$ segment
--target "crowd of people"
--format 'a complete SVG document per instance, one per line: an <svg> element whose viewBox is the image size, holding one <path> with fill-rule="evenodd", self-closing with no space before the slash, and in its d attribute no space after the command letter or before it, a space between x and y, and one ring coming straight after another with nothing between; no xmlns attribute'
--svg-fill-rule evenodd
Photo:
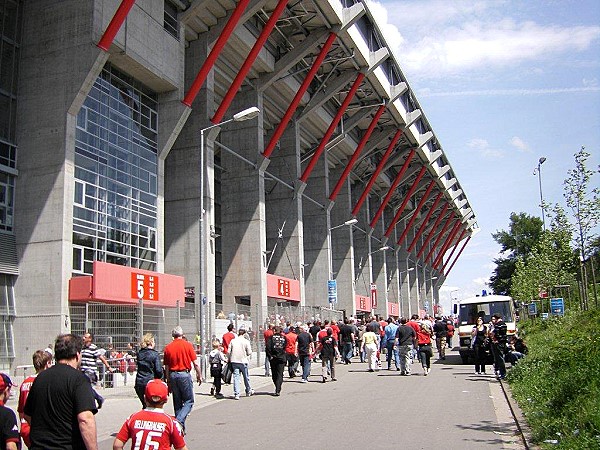
<svg viewBox="0 0 600 450"><path fill-rule="evenodd" d="M265 346L265 375L272 378L275 396L281 395L286 368L289 379L300 376L300 382L308 383L313 363L320 363L320 378L323 383L336 381L336 364L352 364L357 358L366 365L366 371L395 370L402 376L411 376L414 362L420 363L424 376L429 375L435 345L440 361L446 358L445 348L453 346L454 322L447 318L413 315L410 319L405 318L384 320L372 316L364 320L348 318L338 322L327 320L267 325L263 335ZM19 449L21 441L30 449L97 449L97 442L94 416L105 401L93 387L98 380L98 368L103 366L108 374L117 370L93 342L93 334L85 333L82 337L72 334L59 335L53 346L34 352L32 359L36 374L25 379L20 387L18 407L19 425L14 413L3 405L10 397L12 382L7 374L0 374L0 446L10 450ZM182 328L178 326L172 330L172 341L165 346L162 361L152 334L143 335L139 350L135 352L136 367L135 391L141 403L141 410L128 418L116 435L112 449L122 449L128 440L132 440L132 448L166 448L187 449L185 442L185 421L194 404L192 369L200 385L203 380L194 345L186 340ZM213 384L209 394L222 399L222 383L233 383L233 399L239 401L243 382L245 396L254 395L248 371L252 350L245 327L236 330L232 322L221 339L214 338L208 360ZM472 331L472 347L474 351L476 374L486 374L487 351L493 355L495 373L502 380L506 375L506 361L514 364L527 353L527 345L516 336L508 337L506 325L497 313L487 325L480 316ZM172 393L175 416L171 417L162 409Z"/></svg>

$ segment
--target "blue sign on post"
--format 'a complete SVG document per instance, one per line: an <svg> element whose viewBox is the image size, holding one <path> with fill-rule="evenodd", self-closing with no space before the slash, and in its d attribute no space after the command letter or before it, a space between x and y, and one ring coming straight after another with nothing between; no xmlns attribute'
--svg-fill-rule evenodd
<svg viewBox="0 0 600 450"><path fill-rule="evenodd" d="M338 303L337 302L337 281L335 280L328 280L328 300L330 304Z"/></svg>
<svg viewBox="0 0 600 450"><path fill-rule="evenodd" d="M538 315L537 314L537 303L530 303L528 306L528 312L530 316Z"/></svg>
<svg viewBox="0 0 600 450"><path fill-rule="evenodd" d="M552 315L563 316L564 316L564 299L562 298L555 298L550 300L550 307Z"/></svg>

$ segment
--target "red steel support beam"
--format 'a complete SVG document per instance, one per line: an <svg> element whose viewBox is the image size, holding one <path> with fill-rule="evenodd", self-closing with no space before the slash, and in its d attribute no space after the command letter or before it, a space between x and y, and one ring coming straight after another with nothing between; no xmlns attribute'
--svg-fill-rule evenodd
<svg viewBox="0 0 600 450"><path fill-rule="evenodd" d="M354 96L365 76L363 72L360 71L352 86L341 105L336 115L327 130L325 134L303 173L300 178L300 181L306 183L319 158L324 151L325 147Z"/></svg>
<svg viewBox="0 0 600 450"><path fill-rule="evenodd" d="M447 273L444 275L446 276L448 275L454 266L454 265L462 253L464 249L470 240L472 236L471 234L465 241L465 242L461 248L461 249L457 255L449 268Z"/></svg>
<svg viewBox="0 0 600 450"><path fill-rule="evenodd" d="M410 199L416 190L418 186L418 184L421 180L426 172L426 166L422 166L422 167L410 188L403 201L401 205L387 229L385 233L385 237L389 237L394 227L399 219Z"/></svg>
<svg viewBox="0 0 600 450"><path fill-rule="evenodd" d="M371 222L369 227L374 228L379 219L382 214L384 209L387 205L391 197L401 180L403 176L407 170L415 154L415 149L411 149L401 169L396 176L377 212Z"/></svg>
<svg viewBox="0 0 600 450"><path fill-rule="evenodd" d="M417 216L427 200L428 200L430 194L432 190L435 185L435 180L431 180L430 183L414 211L412 216L401 235L397 242L398 246L402 244L414 222L415 222Z"/></svg>
<svg viewBox="0 0 600 450"><path fill-rule="evenodd" d="M438 226L443 219L447 208L449 207L449 203L445 203L441 210L428 235L421 248L417 254L417 258L420 258L424 252L427 245L433 237L436 231ZM448 219L452 213L451 212L448 213Z"/></svg>
<svg viewBox="0 0 600 450"><path fill-rule="evenodd" d="M337 37L336 33L331 32L328 37L307 75L293 99L277 128L275 130L268 145L262 153L265 158L270 158L270 157L289 122L297 108L301 100L321 65L333 43Z"/></svg>
<svg viewBox="0 0 600 450"><path fill-rule="evenodd" d="M437 247L444 235L451 223L453 227L458 220L456 217L453 222L451 222L452 218L452 214L449 214L449 215L444 225L444 226L431 247L424 260L425 263L427 263L433 255L434 251Z"/></svg>
<svg viewBox="0 0 600 450"><path fill-rule="evenodd" d="M411 252L417 244L418 240L426 228L428 222L433 213L437 207L442 197L443 193L444 192L440 191L437 196L418 230L416 234L412 240L407 250L409 252Z"/></svg>
<svg viewBox="0 0 600 450"><path fill-rule="evenodd" d="M361 207L371 190L376 180L383 168L387 160L391 154L403 133L403 130L398 130L395 134L378 164L376 169L371 176L369 181L363 192L351 213L352 217L356 217Z"/></svg>
<svg viewBox="0 0 600 450"><path fill-rule="evenodd" d="M136 0L122 0L121 3L104 33L97 45L101 50L108 51L115 37L122 25L134 4Z"/></svg>
<svg viewBox="0 0 600 450"><path fill-rule="evenodd" d="M212 68L230 36L234 30L243 13L250 1L251 0L240 0L224 28L194 80L190 89L182 102L182 103L190 108L193 102L205 81L208 74Z"/></svg>
<svg viewBox="0 0 600 450"><path fill-rule="evenodd" d="M329 200L334 201L341 189L349 174L369 139L386 107L385 103L379 107L372 120L369 126L355 150L351 158L335 186L329 197Z"/></svg>
<svg viewBox="0 0 600 450"><path fill-rule="evenodd" d="M437 256L434 260L432 266L437 269L442 259L444 254L447 250L460 228L461 223L459 220L454 226L449 235L444 242Z"/></svg>
<svg viewBox="0 0 600 450"><path fill-rule="evenodd" d="M454 246L451 252L446 261L443 265L441 269L442 273L458 247L458 245L463 238L465 234L467 231L466 227L461 233Z"/></svg>
<svg viewBox="0 0 600 450"><path fill-rule="evenodd" d="M214 124L221 122L230 105L260 52L279 18L283 12L289 0L279 0L274 11L262 30L254 45L236 76L229 89L223 99L211 121Z"/></svg>

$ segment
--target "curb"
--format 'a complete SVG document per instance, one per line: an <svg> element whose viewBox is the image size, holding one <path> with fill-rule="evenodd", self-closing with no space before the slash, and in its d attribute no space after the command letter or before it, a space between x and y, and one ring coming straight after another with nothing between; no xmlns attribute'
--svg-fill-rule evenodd
<svg viewBox="0 0 600 450"><path fill-rule="evenodd" d="M510 386L505 380L499 380L506 400L521 436L522 441L526 450L537 450L541 448L538 445L534 444L532 438L532 433L526 419L516 401L514 400Z"/></svg>

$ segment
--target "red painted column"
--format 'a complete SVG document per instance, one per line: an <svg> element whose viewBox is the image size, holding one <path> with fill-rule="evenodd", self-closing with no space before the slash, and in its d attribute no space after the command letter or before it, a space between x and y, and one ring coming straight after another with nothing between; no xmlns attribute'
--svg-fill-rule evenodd
<svg viewBox="0 0 600 450"><path fill-rule="evenodd" d="M386 108L386 105L381 105L378 109L365 133L354 152L351 158L335 186L329 197L329 200L334 201L353 167L369 139L379 120Z"/></svg>
<svg viewBox="0 0 600 450"><path fill-rule="evenodd" d="M423 177L426 171L426 166L422 166L422 167L410 188L403 201L401 205L387 229L385 233L385 237L389 237L394 227L399 219L407 204L413 194L417 188L420 181Z"/></svg>
<svg viewBox="0 0 600 450"><path fill-rule="evenodd" d="M378 164L368 183L358 201L350 214L354 217L356 217L366 198L370 192L376 180L383 168L387 160L391 154L403 133L403 130L398 130L395 134Z"/></svg>
<svg viewBox="0 0 600 450"><path fill-rule="evenodd" d="M438 267L442 259L444 254L448 248L451 244L453 240L460 228L461 223L459 220L454 226L449 235L442 246L437 256L434 260L432 265L435 269Z"/></svg>
<svg viewBox="0 0 600 450"><path fill-rule="evenodd" d="M307 90L337 36L334 32L330 33L319 54L295 96L294 97L282 119L275 131L269 143L262 154L265 158L269 158L274 150L289 121L296 110L303 96Z"/></svg>
<svg viewBox="0 0 600 450"><path fill-rule="evenodd" d="M289 0L279 0L274 11L262 30L254 45L236 76L215 114L210 121L215 124L221 122L228 108L233 100L245 78L247 74L250 70L258 55L276 24L277 21L283 12Z"/></svg>
<svg viewBox="0 0 600 450"><path fill-rule="evenodd" d="M454 265L462 253L464 249L470 240L472 236L471 234L465 241L465 242L461 248L461 249L452 263L445 275L447 276L450 272L454 266Z"/></svg>
<svg viewBox="0 0 600 450"><path fill-rule="evenodd" d="M230 36L234 30L243 13L250 1L251 0L240 0L224 28L194 80L190 89L182 102L186 106L190 107L201 88L209 73Z"/></svg>
<svg viewBox="0 0 600 450"><path fill-rule="evenodd" d="M429 197L431 191L435 185L435 180L431 180L431 181L426 191L419 202L411 218L405 228L398 241L397 240L397 245L401 245L404 240L417 217L418 214Z"/></svg>
<svg viewBox="0 0 600 450"><path fill-rule="evenodd" d="M448 263L451 259L454 253L458 247L458 245L463 238L465 234L467 231L466 227L461 233L454 246L451 252L446 261L443 265L441 271L443 272L445 269Z"/></svg>
<svg viewBox="0 0 600 450"><path fill-rule="evenodd" d="M450 213L444 225L444 226L431 247L424 260L425 263L427 263L433 255L434 250L435 250L440 242L451 223L453 227L458 219L454 218L454 222L451 222L452 216L452 214Z"/></svg>
<svg viewBox="0 0 600 450"><path fill-rule="evenodd" d="M319 158L324 151L325 147L354 96L365 76L364 72L359 72L358 75L341 105L336 115L327 130L325 134L303 173L300 178L300 181L306 183Z"/></svg>
<svg viewBox="0 0 600 450"><path fill-rule="evenodd" d="M437 207L442 197L443 193L444 192L440 191L437 196L418 230L416 234L412 240L407 250L409 253L413 250L417 243L419 238L426 228L428 222L433 213Z"/></svg>
<svg viewBox="0 0 600 450"><path fill-rule="evenodd" d="M371 222L369 227L374 228L394 192L408 168L415 154L415 149L411 149L401 169L396 176L386 195L377 212Z"/></svg>
<svg viewBox="0 0 600 450"><path fill-rule="evenodd" d="M104 33L97 45L101 50L108 51L115 37L122 25L134 4L136 0L122 0L121 3Z"/></svg>
<svg viewBox="0 0 600 450"><path fill-rule="evenodd" d="M416 254L419 259L424 252L427 245L433 237L441 220L443 220L445 212L449 205L448 203L444 204L444 205L432 227L431 230L418 253ZM449 218L452 212L449 212L447 217Z"/></svg>

